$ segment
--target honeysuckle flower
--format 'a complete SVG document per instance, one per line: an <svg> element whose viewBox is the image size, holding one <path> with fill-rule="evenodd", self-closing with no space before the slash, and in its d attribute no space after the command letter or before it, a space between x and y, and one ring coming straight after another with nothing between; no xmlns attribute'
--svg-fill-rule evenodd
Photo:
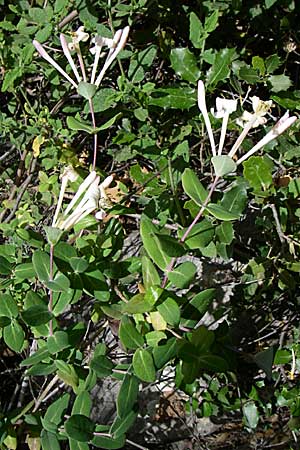
<svg viewBox="0 0 300 450"><path fill-rule="evenodd" d="M254 128L260 125L265 124L267 120L265 116L273 105L272 101L262 101L258 96L253 96L251 99L254 113L249 113L248 111L244 111L242 116L236 121L238 125L242 126L243 130L241 134L233 146L229 153L229 156L232 157L235 155L238 149L249 132L251 128Z"/></svg>
<svg viewBox="0 0 300 450"><path fill-rule="evenodd" d="M208 114L206 103L205 93L205 89L204 84L202 80L198 80L198 106L203 116L205 124L208 134L210 142L212 152L213 156L216 156L216 148L213 134L210 121Z"/></svg>
<svg viewBox="0 0 300 450"><path fill-rule="evenodd" d="M244 111L242 116L236 121L238 125L242 126L244 128L247 123L251 123L251 129L259 126L265 124L267 120L265 116L270 110L274 104L271 100L267 101L263 101L257 96L251 97L252 105L254 113L249 113L248 111Z"/></svg>
<svg viewBox="0 0 300 450"><path fill-rule="evenodd" d="M52 226L53 227L66 231L76 224L89 214L97 210L96 218L101 219L105 216L105 211L101 208L99 209L99 205L102 198L107 199L105 191L109 186L113 180L113 176L109 176L99 185L100 178L95 171L92 171L81 184L73 198L59 218L59 213L61 208L64 194L68 181L75 181L75 175L68 167L61 177L62 183L58 202L55 214L53 219Z"/></svg>
<svg viewBox="0 0 300 450"><path fill-rule="evenodd" d="M69 44L66 38L62 33L60 36L60 40L63 52L75 75L76 81L69 76L66 72L48 53L43 46L37 40L33 40L33 44L40 55L43 58L48 62L71 83L71 85L77 89L79 84L83 79L86 83L87 79L85 67L80 48L80 42L86 42L89 38L88 33L84 32L84 27L80 26L76 32L72 33L72 40ZM92 41L95 45L90 49L92 54L95 56L92 68L91 77L91 84L95 84L98 88L107 70L119 53L124 48L129 32L129 27L127 26L123 29L117 30L117 31L112 39L102 37L97 35ZM109 49L105 62L97 78L96 76L99 60L102 55L101 51L104 46ZM71 53L73 50L76 52L78 59L82 76L79 73Z"/></svg>
<svg viewBox="0 0 300 450"><path fill-rule="evenodd" d="M60 65L56 63L56 62L47 52L44 48L37 40L32 40L33 44L36 49L42 58L43 58L49 63L59 72L71 83L73 87L77 88L78 86L76 82L64 71Z"/></svg>
<svg viewBox="0 0 300 450"><path fill-rule="evenodd" d="M92 41L95 45L90 49L91 53L95 55L92 72L91 79L91 83L99 86L107 70L119 53L124 47L126 43L128 37L129 31L129 26L127 26L123 29L117 30L113 38L114 39L110 39L104 38L98 35L93 38ZM98 65L99 60L103 46L107 46L109 49L105 62L95 82L96 73Z"/></svg>
<svg viewBox="0 0 300 450"><path fill-rule="evenodd" d="M82 42L86 42L89 38L89 34L85 32L84 31L84 26L80 26L77 31L71 33L72 39L72 41L68 44L68 48L72 51L79 49L79 43Z"/></svg>
<svg viewBox="0 0 300 450"><path fill-rule="evenodd" d="M224 99L219 97L217 97L216 102L216 112L212 107L211 112L216 118L221 118L223 119L222 123L221 134L218 149L218 155L221 155L223 148L225 140L228 122L229 116L232 113L236 111L237 107L237 100Z"/></svg>
<svg viewBox="0 0 300 450"><path fill-rule="evenodd" d="M279 120L269 132L250 150L237 161L236 164L240 164L247 159L264 146L270 142L275 139L285 131L297 120L297 116L289 116L289 110Z"/></svg>

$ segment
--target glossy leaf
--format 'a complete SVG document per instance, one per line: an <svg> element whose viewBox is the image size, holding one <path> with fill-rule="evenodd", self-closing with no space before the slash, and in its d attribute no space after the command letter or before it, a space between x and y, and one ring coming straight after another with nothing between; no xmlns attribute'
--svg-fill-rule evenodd
<svg viewBox="0 0 300 450"><path fill-rule="evenodd" d="M180 319L180 309L175 300L171 298L168 298L160 304L157 308L157 309L162 316L165 320L166 322L172 326L178 326Z"/></svg>
<svg viewBox="0 0 300 450"><path fill-rule="evenodd" d="M92 406L92 402L90 394L86 391L82 391L76 396L72 409L72 415L79 415L77 414L83 415L89 417L91 408Z"/></svg>
<svg viewBox="0 0 300 450"><path fill-rule="evenodd" d="M16 320L12 320L11 324L7 326L3 329L3 335L4 341L9 348L16 352L18 352L22 349L25 337L25 333L20 325Z"/></svg>
<svg viewBox="0 0 300 450"><path fill-rule="evenodd" d="M179 88L162 88L154 90L151 95L149 101L149 105L160 107L166 109L183 109L181 110L189 109L195 105L197 100L196 95L196 90L188 87L183 86Z"/></svg>
<svg viewBox="0 0 300 450"><path fill-rule="evenodd" d="M190 52L189 48L176 48L171 50L170 57L171 65L176 74L180 76L184 80L194 83L196 83L200 77L201 73L197 65L197 60L194 54Z"/></svg>
<svg viewBox="0 0 300 450"><path fill-rule="evenodd" d="M137 416L137 412L133 411L130 411L127 415L121 418L122 417L117 416L114 421L110 429L110 433L112 434L114 438L118 438L128 431L131 428L135 421Z"/></svg>
<svg viewBox="0 0 300 450"><path fill-rule="evenodd" d="M134 349L140 347L144 344L144 340L143 337L137 330L130 318L126 316L125 315L122 319L120 326L119 332L119 336L123 345L127 348Z"/></svg>
<svg viewBox="0 0 300 450"><path fill-rule="evenodd" d="M163 251L161 244L157 236L158 231L156 226L152 224L151 220L146 217L147 216L142 216L140 228L141 237L145 248L150 257L154 262L161 270L165 270L171 262L171 258Z"/></svg>
<svg viewBox="0 0 300 450"><path fill-rule="evenodd" d="M202 204L206 201L208 194L206 190L196 175L191 169L187 168L184 172L182 176L182 182L183 188L185 192L198 206L202 206Z"/></svg>
<svg viewBox="0 0 300 450"><path fill-rule="evenodd" d="M15 318L17 317L19 312L17 304L15 300L12 296L12 295L7 293L3 293L0 297L0 316L5 316L11 318Z"/></svg>
<svg viewBox="0 0 300 450"><path fill-rule="evenodd" d="M65 422L64 426L67 436L77 441L82 442L88 442L93 438L93 434L95 427L94 423L90 419L84 415L80 414L73 415Z"/></svg>
<svg viewBox="0 0 300 450"><path fill-rule="evenodd" d="M195 265L191 262L190 261L186 261L173 269L172 271L168 273L168 279L177 287L181 289L186 288L189 286L195 276L197 269Z"/></svg>
<svg viewBox="0 0 300 450"><path fill-rule="evenodd" d="M22 312L22 318L27 325L32 326L37 326L48 323L51 319L52 315L49 311L47 306L42 304L38 305L34 305Z"/></svg>
<svg viewBox="0 0 300 450"><path fill-rule="evenodd" d="M151 260L147 257L143 256L141 262L142 260L142 266L143 282L145 289L147 289L155 285L160 285L161 280L154 265Z"/></svg>
<svg viewBox="0 0 300 450"><path fill-rule="evenodd" d="M132 364L133 362L133 368L135 373L137 377L146 382L155 382L156 372L154 365L152 354L145 349L137 349L134 354Z"/></svg>
<svg viewBox="0 0 300 450"><path fill-rule="evenodd" d="M54 331L56 332L52 335L54 336L49 336L47 342L47 347L50 353L53 354L57 353L69 347L70 347L68 335L66 332L62 331Z"/></svg>
<svg viewBox="0 0 300 450"><path fill-rule="evenodd" d="M214 62L212 66L207 73L207 83L210 85L216 85L220 81L222 81L229 77L231 69L231 64L234 58L235 52L235 48L224 48L215 54Z"/></svg>
<svg viewBox="0 0 300 450"><path fill-rule="evenodd" d="M221 177L230 173L234 172L236 169L236 165L232 158L226 155L217 155L219 156L214 156L211 158L212 164L213 164L216 176Z"/></svg>
<svg viewBox="0 0 300 450"><path fill-rule="evenodd" d="M215 217L220 220L227 221L235 220L239 218L241 214L238 214L228 211L218 204L216 204L210 203L206 208L206 209L209 213Z"/></svg>
<svg viewBox="0 0 300 450"><path fill-rule="evenodd" d="M155 363L155 364L158 369L162 368L165 364L172 360L177 354L178 350L177 342L175 337L171 337L173 338L168 339L167 343L158 346L153 348L153 356Z"/></svg>
<svg viewBox="0 0 300 450"><path fill-rule="evenodd" d="M126 417L133 408L137 400L139 389L139 382L137 378L133 375L127 373L125 376L119 391L116 404L117 408L117 412L119 417Z"/></svg>

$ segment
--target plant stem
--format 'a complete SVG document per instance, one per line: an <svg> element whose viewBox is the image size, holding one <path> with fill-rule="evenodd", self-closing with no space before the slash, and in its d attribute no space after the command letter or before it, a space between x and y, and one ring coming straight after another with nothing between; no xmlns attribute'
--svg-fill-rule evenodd
<svg viewBox="0 0 300 450"><path fill-rule="evenodd" d="M209 202L215 189L220 177L216 176L212 184L208 194L205 200L198 213L191 224L189 226L179 241L180 243L184 243L194 226L199 220L202 216L205 210L205 209ZM172 271L177 259L176 257L173 257L166 270L166 273L162 282L162 287L163 289L166 285L168 277L167 274Z"/></svg>
<svg viewBox="0 0 300 450"><path fill-rule="evenodd" d="M181 222L184 227L185 223L185 219L180 203L178 198L177 191L175 188L174 183L172 169L172 165L171 158L168 158L168 167L170 183L171 188L174 199L177 209Z"/></svg>
<svg viewBox="0 0 300 450"><path fill-rule="evenodd" d="M94 146L93 159L93 163L92 170L95 170L96 165L97 153L98 141L98 137L97 133L94 133ZM89 99L90 114L91 114L93 128L96 129L96 125L94 109L93 103L92 99Z"/></svg>
<svg viewBox="0 0 300 450"><path fill-rule="evenodd" d="M52 244L50 244L50 266L49 281L53 281L53 274L54 256L54 245ZM51 288L49 291L49 298L48 309L50 313L52 313L53 307L53 292ZM53 334L53 323L52 318L49 324L49 332L52 337Z"/></svg>

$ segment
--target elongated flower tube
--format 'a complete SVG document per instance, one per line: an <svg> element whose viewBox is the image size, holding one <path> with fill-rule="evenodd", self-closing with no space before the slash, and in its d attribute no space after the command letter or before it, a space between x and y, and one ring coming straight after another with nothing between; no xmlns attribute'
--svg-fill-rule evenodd
<svg viewBox="0 0 300 450"><path fill-rule="evenodd" d="M70 82L73 87L77 88L78 86L76 82L65 72L59 64L57 64L55 60L51 57L50 56L44 48L38 41L34 40L33 39L33 44L36 49L42 58L43 58L49 63L60 73Z"/></svg>
<svg viewBox="0 0 300 450"><path fill-rule="evenodd" d="M237 100L234 100L219 98L219 96L216 100L216 112L212 107L211 112L216 118L222 118L222 125L220 139L218 149L218 155L221 155L222 153L223 148L225 140L228 122L229 116L232 113L236 111L237 107Z"/></svg>
<svg viewBox="0 0 300 450"><path fill-rule="evenodd" d="M57 206L51 227L66 231L76 224L89 214L98 210L96 214L96 219L102 219L105 215L105 211L98 205L101 199L108 199L105 190L109 186L113 180L113 176L109 176L99 185L100 178L95 171L92 171L81 184L73 198L63 213L59 216L62 204L64 194L68 181L76 181L69 169L67 169L62 176L62 182L61 189Z"/></svg>
<svg viewBox="0 0 300 450"><path fill-rule="evenodd" d="M60 40L63 51L73 71L78 82L79 83L80 82L82 78L80 76L78 71L71 54L70 51L69 46L65 37L63 34L60 34Z"/></svg>
<svg viewBox="0 0 300 450"><path fill-rule="evenodd" d="M216 156L216 148L214 138L210 121L208 114L206 103L205 93L205 89L204 84L202 80L198 80L198 106L203 116L205 124L208 134L210 142L212 152L213 156Z"/></svg>
<svg viewBox="0 0 300 450"><path fill-rule="evenodd" d="M91 53L95 52L95 61L92 74L96 71L98 63L99 58L101 55L101 49L103 45L107 45L110 49L105 62L94 84L97 86L99 86L107 70L112 63L116 58L119 53L124 47L126 43L128 37L129 31L129 26L127 26L123 29L117 30L112 40L104 39L97 35L94 39L95 47L90 49Z"/></svg>
<svg viewBox="0 0 300 450"><path fill-rule="evenodd" d="M259 150L264 146L270 142L275 139L285 131L297 120L297 116L289 116L289 110L284 115L266 135L250 150L237 161L236 164L240 164L251 156Z"/></svg>

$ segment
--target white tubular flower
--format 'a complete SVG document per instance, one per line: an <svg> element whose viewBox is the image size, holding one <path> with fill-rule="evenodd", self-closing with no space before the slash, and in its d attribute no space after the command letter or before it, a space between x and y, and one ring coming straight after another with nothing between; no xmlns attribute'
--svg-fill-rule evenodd
<svg viewBox="0 0 300 450"><path fill-rule="evenodd" d="M60 40L63 51L73 71L78 82L78 84L81 80L81 78L75 64L71 54L70 51L67 41L64 35L62 34L60 34Z"/></svg>
<svg viewBox="0 0 300 450"><path fill-rule="evenodd" d="M272 101L262 101L256 96L251 97L252 105L254 113L249 113L248 111L244 111L243 115L237 120L237 124L244 128L247 123L251 123L251 129L259 126L265 124L267 120L265 116L270 109L271 109L273 105Z"/></svg>
<svg viewBox="0 0 300 450"><path fill-rule="evenodd" d="M38 41L34 40L32 42L34 46L42 58L43 58L49 63L59 72L71 83L73 87L77 88L78 86L76 82L63 70L61 66L55 62L55 60L51 57L50 56L44 48Z"/></svg>
<svg viewBox="0 0 300 450"><path fill-rule="evenodd" d="M221 155L222 153L223 148L225 140L228 122L229 116L232 113L236 111L237 107L237 100L233 100L220 98L218 97L216 100L216 112L212 107L211 111L212 115L217 118L221 118L223 119L222 124L222 126L220 138L218 149L218 155Z"/></svg>
<svg viewBox="0 0 300 450"><path fill-rule="evenodd" d="M285 131L297 120L297 116L289 116L289 110L284 115L266 135L250 150L235 163L240 164L264 146L270 142L275 139Z"/></svg>
<svg viewBox="0 0 300 450"><path fill-rule="evenodd" d="M84 26L80 26L77 31L71 33L72 37L72 40L68 45L69 50L72 51L79 49L79 43L82 42L86 42L89 38L89 34L85 32L84 31Z"/></svg>
<svg viewBox="0 0 300 450"><path fill-rule="evenodd" d="M119 53L124 47L126 43L128 37L129 31L129 26L127 26L123 29L117 30L117 31L112 39L108 39L97 36L93 39L93 43L95 43L95 46L91 48L91 52L96 55L95 56L91 78L91 83L96 85L98 88L107 70ZM108 46L109 50L106 60L95 82L95 79L97 68L103 45Z"/></svg>
<svg viewBox="0 0 300 450"><path fill-rule="evenodd" d="M198 106L203 116L205 124L208 134L210 142L212 152L213 156L216 156L216 148L212 130L210 121L207 110L205 95L205 89L204 84L202 80L198 80Z"/></svg>
<svg viewBox="0 0 300 450"><path fill-rule="evenodd" d="M64 195L67 185L69 181L74 182L78 178L78 174L75 171L72 166L68 166L64 171L62 175L61 176L61 187L58 200L56 210L53 219L52 226L55 227L55 224L57 220L58 215L62 205Z"/></svg>

